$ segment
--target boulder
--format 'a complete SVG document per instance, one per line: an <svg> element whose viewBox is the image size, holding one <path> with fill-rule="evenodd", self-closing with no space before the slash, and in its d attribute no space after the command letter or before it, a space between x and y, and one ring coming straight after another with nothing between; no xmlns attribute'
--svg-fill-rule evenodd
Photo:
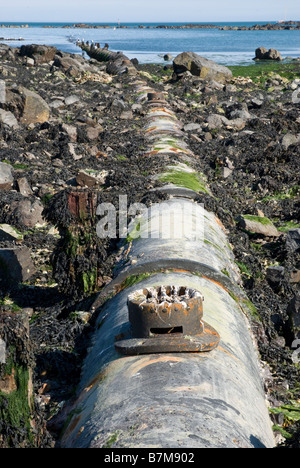
<svg viewBox="0 0 300 468"><path fill-rule="evenodd" d="M0 106L7 111L13 112L14 116L22 123L28 125L38 123L43 123L49 120L50 115L50 111L49 107L42 97L35 92L29 90L22 86L14 88L6 88L6 102Z"/></svg>
<svg viewBox="0 0 300 468"><path fill-rule="evenodd" d="M219 114L212 114L207 117L208 128L211 129L218 129L223 127L223 125L230 121L224 116Z"/></svg>
<svg viewBox="0 0 300 468"><path fill-rule="evenodd" d="M58 50L54 47L46 45L39 45L33 44L31 45L25 45L21 46L20 51L20 55L23 57L28 57L33 59L35 64L37 65L50 62L53 61Z"/></svg>
<svg viewBox="0 0 300 468"><path fill-rule="evenodd" d="M296 228L288 231L286 239L286 245L288 249L294 252L300 249L300 228Z"/></svg>
<svg viewBox="0 0 300 468"><path fill-rule="evenodd" d="M204 80L214 80L218 82L224 82L228 81L232 79L232 73L227 67L220 65L197 54L192 52L185 52L180 54L174 59L173 64L174 71L177 76L183 75L185 72L189 71L192 75L197 76Z"/></svg>
<svg viewBox="0 0 300 468"><path fill-rule="evenodd" d="M104 170L103 171L95 172L97 171L80 170L76 178L76 181L79 186L84 187L90 187L88 188L100 186L105 184L105 181L108 174L108 172Z"/></svg>
<svg viewBox="0 0 300 468"><path fill-rule="evenodd" d="M280 52L275 49L272 49L272 48L268 50L263 47L258 47L255 52L256 56L255 56L254 60L272 60L279 61L283 60L281 55Z"/></svg>
<svg viewBox="0 0 300 468"><path fill-rule="evenodd" d="M269 219L265 217L254 216L250 215L242 215L237 218L237 222L239 227L253 233L260 234L267 237L279 237L281 234Z"/></svg>
<svg viewBox="0 0 300 468"><path fill-rule="evenodd" d="M38 225L44 225L45 221L42 215L43 210L43 206L38 199L34 200L28 198L24 198L23 200L17 201L12 201L10 208L11 213L18 224L29 228L33 228Z"/></svg>
<svg viewBox="0 0 300 468"><path fill-rule="evenodd" d="M38 123L43 123L48 121L50 116L50 110L48 105L40 95L23 87L19 87L19 92L23 100L23 110L20 122L27 125Z"/></svg>
<svg viewBox="0 0 300 468"><path fill-rule="evenodd" d="M61 57L60 56L56 56L53 66L61 69L68 75L72 77L76 77L80 75L80 74L91 70L91 68L88 62L86 61L82 61L80 56L79 55L76 59L70 56L65 55Z"/></svg>
<svg viewBox="0 0 300 468"><path fill-rule="evenodd" d="M26 247L20 248L17 247L13 248L0 248L0 279L5 280L9 278L19 283L29 280L36 272L36 270L32 262L30 249Z"/></svg>
<svg viewBox="0 0 300 468"><path fill-rule="evenodd" d="M10 190L13 184L14 180L12 167L8 164L0 162L0 190Z"/></svg>
<svg viewBox="0 0 300 468"><path fill-rule="evenodd" d="M219 129L225 126L229 129L239 130L243 130L246 126L247 120L242 118L237 118L230 120L225 117L225 116L218 114L212 114L207 117L208 128L211 129Z"/></svg>
<svg viewBox="0 0 300 468"><path fill-rule="evenodd" d="M1 61L6 61L4 60L11 61L15 61L17 56L18 50L17 48L11 47L5 44L0 44L0 55Z"/></svg>

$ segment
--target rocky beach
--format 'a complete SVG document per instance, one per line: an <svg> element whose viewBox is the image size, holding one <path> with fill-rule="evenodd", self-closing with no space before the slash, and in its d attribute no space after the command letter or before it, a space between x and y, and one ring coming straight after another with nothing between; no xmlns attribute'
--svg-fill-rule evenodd
<svg viewBox="0 0 300 468"><path fill-rule="evenodd" d="M64 409L73 396L80 377L81 367L95 329L96 314L92 306L97 295L115 277L114 267L120 255L120 239L99 239L96 234L94 206L102 202L117 204L119 195L127 194L129 204L141 202L148 206L168 196L152 190L163 185L155 176L163 166L173 161L172 156L162 158L160 149L148 154L144 128L144 108L130 85L139 78L165 97L181 124L182 137L197 158L192 163L209 187L209 191L199 188L196 201L217 215L225 227L243 280L243 287L251 302L251 327L264 367L265 390L278 448L299 448L300 393L298 352L300 304L300 64L274 61L247 67L223 67L191 53L180 54L171 65L141 65L120 55L82 45L92 58L87 59L79 54L69 54L50 46L30 45L14 48L0 43L0 342L9 342L6 361L0 359L0 447L58 448L65 421ZM189 164L189 153L181 162ZM22 396L13 397L22 387Z"/></svg>

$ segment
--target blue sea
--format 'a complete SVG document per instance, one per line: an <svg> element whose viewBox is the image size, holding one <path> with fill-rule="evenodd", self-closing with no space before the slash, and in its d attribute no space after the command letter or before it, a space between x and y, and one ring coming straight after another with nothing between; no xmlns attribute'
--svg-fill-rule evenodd
<svg viewBox="0 0 300 468"><path fill-rule="evenodd" d="M83 53L76 45L76 40L81 39L98 42L102 45L108 42L110 50L121 51L130 58L137 58L140 63L164 63L163 55L169 53L175 56L184 51L192 51L223 65L246 65L251 64L257 47L274 48L280 51L283 57L300 57L300 30L260 31L224 31L217 29L154 29L160 23L131 23L121 24L127 28L119 28L117 24L111 23L109 29L80 29L71 27L67 29L63 27L72 23L28 23L28 28L16 28L0 27L0 42L19 47L24 44L45 44L52 45L63 51L71 53ZM266 24L268 21L261 23L211 23L220 26L250 26L256 24ZM20 39L24 41L5 41L5 39ZM171 23L177 25L185 23ZM146 28L139 28L140 24Z"/></svg>

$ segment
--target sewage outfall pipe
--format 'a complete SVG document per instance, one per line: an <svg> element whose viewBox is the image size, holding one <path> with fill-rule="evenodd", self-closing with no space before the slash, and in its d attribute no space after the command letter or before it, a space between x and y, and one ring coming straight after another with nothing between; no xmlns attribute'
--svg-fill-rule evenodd
<svg viewBox="0 0 300 468"><path fill-rule="evenodd" d="M69 448L102 448L107 447L150 448L272 448L275 444L265 397L258 353L251 333L247 312L247 299L240 285L240 278L224 228L216 216L194 202L196 192L180 184L168 184L161 189L170 195L170 200L150 208L138 218L139 238L129 240L116 277L95 302L100 311L93 342L83 366L82 377L73 416L62 438L62 446ZM171 284L188 291L198 291L204 298L203 306L204 334L208 325L218 332L221 341L208 352L166 352L154 346L151 353L138 354L144 339L135 337L136 351L129 346L126 353L121 353L117 345L131 338L128 305L128 296L146 294L150 291L166 291ZM162 110L153 118L153 107L149 106L145 129L151 118L149 141L149 154L156 151L157 143L165 144L163 154L167 161L170 151L170 130L173 120L179 158L192 156L178 131L178 120L173 116L166 122L164 112L171 112L163 102ZM170 218L171 211L173 232L182 234L175 239L164 235L159 219ZM172 168L166 168L165 173L192 169L179 162L174 168L174 157ZM142 83L135 83L141 101L141 88L149 95L149 89ZM143 234L150 224L152 228L150 237ZM193 343L193 338L185 335L183 339ZM135 278L138 283L133 285L129 279Z"/></svg>

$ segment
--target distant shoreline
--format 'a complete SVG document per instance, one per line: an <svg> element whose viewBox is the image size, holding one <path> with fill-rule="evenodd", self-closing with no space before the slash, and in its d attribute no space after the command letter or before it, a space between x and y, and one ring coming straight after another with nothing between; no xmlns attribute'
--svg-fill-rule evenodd
<svg viewBox="0 0 300 468"><path fill-rule="evenodd" d="M102 24L92 23L51 23L49 24L41 22L42 23L37 22L24 24L18 23L7 23L0 24L0 28L18 28L25 29L35 27L34 25L42 25L41 28L55 29L59 28L66 29L143 29L218 29L223 31L228 30L237 30L241 31L258 30L265 30L263 31L272 30L300 30L300 21L282 21L280 22L271 22L264 24L255 24L252 26L244 26L242 25L238 26L239 23L245 24L247 22L233 22L234 26L224 25L229 23L214 24L204 23L191 23L187 24L175 23L167 23L163 24L153 23L140 24L136 23L126 23L122 24L106 23Z"/></svg>

